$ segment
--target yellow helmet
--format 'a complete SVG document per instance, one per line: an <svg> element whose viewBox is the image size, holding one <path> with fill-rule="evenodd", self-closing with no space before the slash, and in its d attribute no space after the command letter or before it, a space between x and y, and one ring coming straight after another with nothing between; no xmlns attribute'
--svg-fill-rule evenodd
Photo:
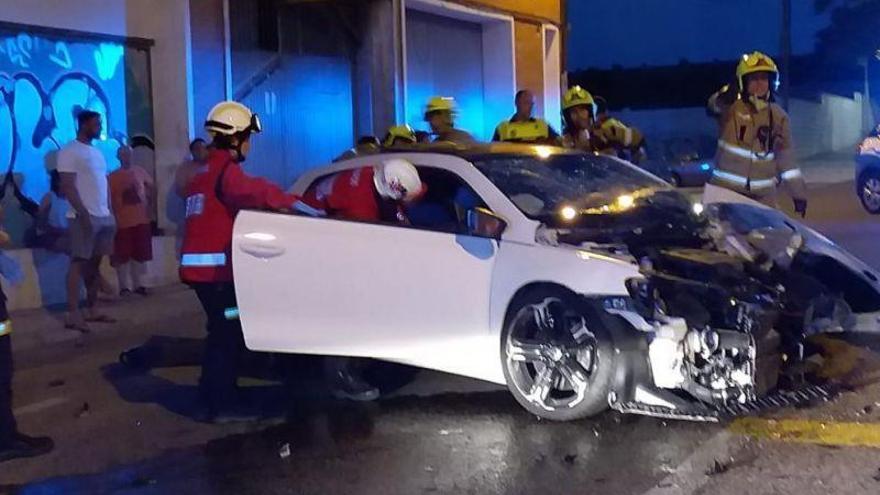
<svg viewBox="0 0 880 495"><path fill-rule="evenodd" d="M582 105L589 105L591 113L595 114L595 102L591 94L586 90L579 86L573 86L567 91L563 97L562 108L564 112L571 108Z"/></svg>
<svg viewBox="0 0 880 495"><path fill-rule="evenodd" d="M736 78L738 82L740 92L744 92L746 87L745 80L746 75L763 72L771 74L771 89L775 90L779 83L779 72L776 64L770 57L763 53L756 51L749 54L743 54L736 68Z"/></svg>
<svg viewBox="0 0 880 495"><path fill-rule="evenodd" d="M455 99L451 97L434 96L429 101L426 107L425 112L426 118L428 114L439 111L447 111L453 113L455 112Z"/></svg>
<svg viewBox="0 0 880 495"><path fill-rule="evenodd" d="M401 125L396 125L389 128L383 142L383 146L388 147L393 146L395 139L401 139L409 142L413 144L417 142L416 136L414 131L408 124L403 124Z"/></svg>

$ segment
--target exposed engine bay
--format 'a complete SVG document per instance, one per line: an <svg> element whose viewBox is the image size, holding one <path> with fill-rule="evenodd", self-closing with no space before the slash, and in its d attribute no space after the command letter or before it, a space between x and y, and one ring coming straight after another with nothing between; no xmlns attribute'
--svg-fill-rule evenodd
<svg viewBox="0 0 880 495"><path fill-rule="evenodd" d="M775 211L746 201L717 203L696 208L677 192L661 191L642 199L625 212L582 216L573 228L552 230L552 240L638 263L642 276L626 281L632 299L605 301L605 311L626 321L640 337L637 354L647 353L647 363L641 371L644 360L631 356L630 377L620 383L608 399L612 406L620 411L676 418L711 420L724 413L742 412L763 398L782 403L792 394L804 400L826 395L825 389L808 386L799 375L803 363L813 352L807 338L816 334L851 331L861 324L876 325L880 307L880 286L874 271L820 235Z"/></svg>

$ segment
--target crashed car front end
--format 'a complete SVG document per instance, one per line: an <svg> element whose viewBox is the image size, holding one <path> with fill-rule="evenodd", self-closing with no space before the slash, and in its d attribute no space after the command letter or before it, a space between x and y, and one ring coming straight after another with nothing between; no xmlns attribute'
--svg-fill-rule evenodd
<svg viewBox="0 0 880 495"><path fill-rule="evenodd" d="M622 358L632 364L646 358L647 366L629 365L608 399L612 407L623 412L684 419L715 420L723 416L830 396L830 387L810 385L803 378L803 363L811 355L809 337L823 333L854 331L862 324L877 325L880 297L876 273L827 239L777 212L746 201L718 203L695 209L676 193L661 191L645 196L623 211L592 215L583 209L571 228L555 229L552 237L557 241L600 252L628 256L639 265L641 276L626 281L630 297L605 300L605 312L624 320L644 345L631 346L635 355Z"/></svg>

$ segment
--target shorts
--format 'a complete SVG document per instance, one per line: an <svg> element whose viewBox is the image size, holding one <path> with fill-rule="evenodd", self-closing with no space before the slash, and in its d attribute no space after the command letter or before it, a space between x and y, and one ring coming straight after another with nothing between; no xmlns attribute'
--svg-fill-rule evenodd
<svg viewBox="0 0 880 495"><path fill-rule="evenodd" d="M113 264L117 265L126 263L133 260L142 263L152 260L152 229L150 224L142 224L131 227L121 228L116 231L112 259Z"/></svg>
<svg viewBox="0 0 880 495"><path fill-rule="evenodd" d="M115 231L115 221L111 216L103 217L90 216L91 225L87 226L80 216L78 216L70 221L69 229L70 237L70 253L73 259L85 260L112 254L113 242Z"/></svg>

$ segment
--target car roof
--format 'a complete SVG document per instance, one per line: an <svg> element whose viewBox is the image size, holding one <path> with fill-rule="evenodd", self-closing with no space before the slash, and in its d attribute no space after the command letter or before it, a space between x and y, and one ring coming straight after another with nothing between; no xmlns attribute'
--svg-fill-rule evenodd
<svg viewBox="0 0 880 495"><path fill-rule="evenodd" d="M482 160L490 157L513 156L540 156L544 157L558 155L566 155L583 154L582 151L563 148L558 146L516 143L503 143L499 142L483 143L457 144L449 142L438 142L396 147L384 147L373 154L396 153L426 153L456 156L469 161Z"/></svg>

